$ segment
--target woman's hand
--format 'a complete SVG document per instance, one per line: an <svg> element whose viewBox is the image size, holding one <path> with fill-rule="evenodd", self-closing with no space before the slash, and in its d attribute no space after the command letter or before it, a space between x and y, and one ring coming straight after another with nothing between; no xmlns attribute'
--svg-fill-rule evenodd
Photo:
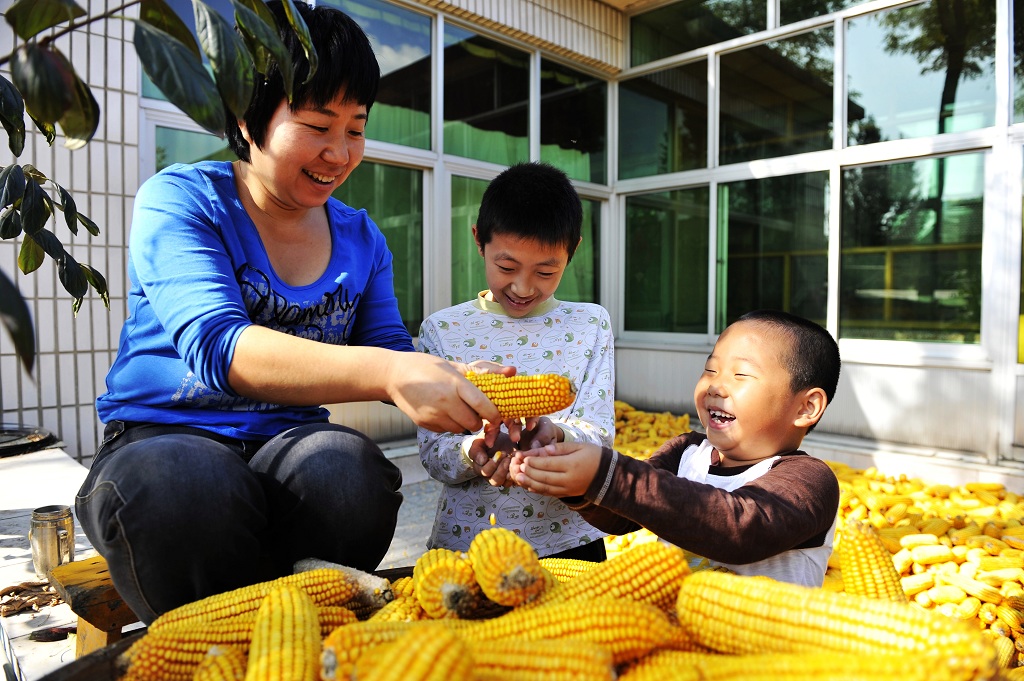
<svg viewBox="0 0 1024 681"><path fill-rule="evenodd" d="M509 477L509 466L512 459L515 446L507 433L499 433L493 445L488 445L483 437L479 437L473 440L467 451L468 456L472 462L474 470L481 476L487 479L492 486L499 487L515 484Z"/></svg>

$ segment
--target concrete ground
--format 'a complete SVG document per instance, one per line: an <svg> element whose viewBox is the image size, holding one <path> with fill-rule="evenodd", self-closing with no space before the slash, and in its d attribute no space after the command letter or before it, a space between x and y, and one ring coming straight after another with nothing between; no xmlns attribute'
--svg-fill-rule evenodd
<svg viewBox="0 0 1024 681"><path fill-rule="evenodd" d="M386 455L402 470L403 478L402 492L404 499L400 508L396 533L388 552L378 568L387 569L413 566L415 562L426 550L426 543L434 521L436 505L441 487L440 483L428 477L420 462L415 443L405 443L384 449Z"/></svg>

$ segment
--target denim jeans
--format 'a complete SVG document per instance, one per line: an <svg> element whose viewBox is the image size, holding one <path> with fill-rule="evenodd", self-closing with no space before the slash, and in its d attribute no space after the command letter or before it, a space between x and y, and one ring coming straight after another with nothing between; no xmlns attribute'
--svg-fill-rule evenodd
<svg viewBox="0 0 1024 681"><path fill-rule="evenodd" d="M292 573L295 560L313 557L370 571L377 567L391 545L401 501L401 473L369 438L354 430L326 422L294 428L264 442L235 440L193 427L112 421L105 427L104 440L76 499L76 515L88 539L107 561L113 582L124 601L146 625L163 612L206 596Z"/></svg>

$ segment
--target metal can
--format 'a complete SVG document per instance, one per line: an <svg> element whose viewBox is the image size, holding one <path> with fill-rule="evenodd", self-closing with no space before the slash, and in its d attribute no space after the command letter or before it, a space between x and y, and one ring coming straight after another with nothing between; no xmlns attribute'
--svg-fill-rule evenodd
<svg viewBox="0 0 1024 681"><path fill-rule="evenodd" d="M51 505L38 508L32 511L29 535L34 569L39 579L47 579L49 570L59 565L73 561L75 553L75 538L74 521L70 507L65 505Z"/></svg>

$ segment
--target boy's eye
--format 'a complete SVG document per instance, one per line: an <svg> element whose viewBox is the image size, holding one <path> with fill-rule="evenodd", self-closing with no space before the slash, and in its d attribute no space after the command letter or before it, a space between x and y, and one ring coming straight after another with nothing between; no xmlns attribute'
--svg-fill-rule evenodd
<svg viewBox="0 0 1024 681"><path fill-rule="evenodd" d="M318 132L322 133L327 132L328 128L327 127L317 126L311 124L307 126L317 132Z"/></svg>

